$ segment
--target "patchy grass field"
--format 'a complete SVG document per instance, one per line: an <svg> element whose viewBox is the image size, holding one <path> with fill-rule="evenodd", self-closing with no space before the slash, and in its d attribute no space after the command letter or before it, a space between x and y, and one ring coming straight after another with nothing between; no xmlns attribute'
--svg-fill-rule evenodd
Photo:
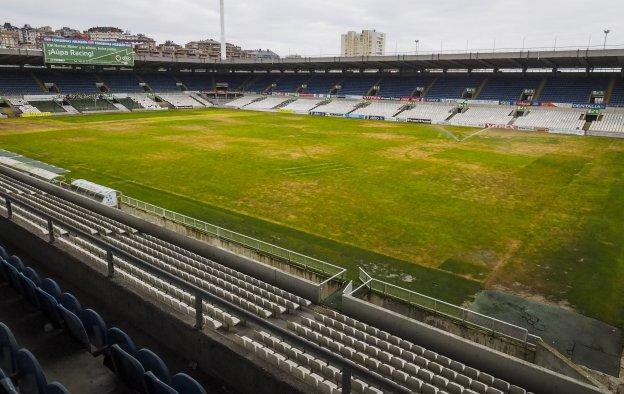
<svg viewBox="0 0 624 394"><path fill-rule="evenodd" d="M484 288L504 288L519 294L537 295L576 308L579 312L624 327L624 141L602 138L588 138L505 131L488 131L458 142L478 130L474 129L213 109L197 111L0 120L0 147L69 169L74 177L84 177L118 189L124 193L349 268L353 276L358 265L393 282L458 304L465 301Z"/></svg>

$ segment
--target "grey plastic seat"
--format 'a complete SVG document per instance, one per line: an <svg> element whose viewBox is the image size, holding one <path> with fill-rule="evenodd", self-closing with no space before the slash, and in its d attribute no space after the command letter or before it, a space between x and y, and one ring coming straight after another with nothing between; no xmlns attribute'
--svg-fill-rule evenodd
<svg viewBox="0 0 624 394"><path fill-rule="evenodd" d="M169 370L164 362L155 353L148 349L140 349L136 355L136 359L141 363L143 367L146 372L151 372L162 382L166 384L170 384L171 380L171 376Z"/></svg>
<svg viewBox="0 0 624 394"><path fill-rule="evenodd" d="M4 324L0 322L0 368L9 375L13 374L17 371L15 357L19 348L14 336L10 329Z"/></svg>

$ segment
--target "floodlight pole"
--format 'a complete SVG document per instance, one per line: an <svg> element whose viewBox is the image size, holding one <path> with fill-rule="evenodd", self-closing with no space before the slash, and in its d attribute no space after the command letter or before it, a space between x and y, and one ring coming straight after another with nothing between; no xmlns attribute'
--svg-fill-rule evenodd
<svg viewBox="0 0 624 394"><path fill-rule="evenodd" d="M608 29L606 29L603 31L605 35L603 49L607 50L606 49L607 39L608 35L611 31Z"/></svg>
<svg viewBox="0 0 624 394"><path fill-rule="evenodd" d="M227 59L226 47L225 26L225 17L224 4L224 0L220 0L220 15L221 37L221 57L222 61Z"/></svg>

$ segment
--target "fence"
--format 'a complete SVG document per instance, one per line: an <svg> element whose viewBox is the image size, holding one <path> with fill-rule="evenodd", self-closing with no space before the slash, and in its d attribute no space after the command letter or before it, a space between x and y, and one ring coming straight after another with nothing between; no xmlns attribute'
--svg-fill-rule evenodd
<svg viewBox="0 0 624 394"><path fill-rule="evenodd" d="M353 293L366 286L370 291L390 297L419 308L431 311L436 314L445 316L451 319L464 324L470 324L484 330L529 344L536 344L541 338L531 334L525 328L493 318L447 302L440 300L373 278L361 268L359 268L359 278L363 285L356 289Z"/></svg>
<svg viewBox="0 0 624 394"><path fill-rule="evenodd" d="M292 265L310 271L318 273L327 278L345 280L346 269L334 265L317 259L270 244L265 242L209 223L178 213L123 195L121 195L120 200L123 204L155 215L214 236L220 239L235 243L263 254L275 257Z"/></svg>

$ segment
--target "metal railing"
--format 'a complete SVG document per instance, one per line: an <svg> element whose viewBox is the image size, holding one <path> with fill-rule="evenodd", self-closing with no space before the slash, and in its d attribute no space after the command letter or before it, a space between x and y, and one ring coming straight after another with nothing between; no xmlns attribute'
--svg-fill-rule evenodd
<svg viewBox="0 0 624 394"><path fill-rule="evenodd" d="M371 291L387 297L393 298L413 306L430 311L436 314L444 316L461 323L472 325L496 335L501 335L526 344L536 344L541 338L537 336L530 334L527 329L453 304L428 296L413 291L372 277L361 268L359 268L359 279L363 284L355 290L352 294L357 292L361 288L366 287Z"/></svg>
<svg viewBox="0 0 624 394"><path fill-rule="evenodd" d="M170 210L123 195L120 195L120 202L128 206L186 226L216 237L220 239L240 245L263 254L269 255L296 267L309 271L321 274L325 277L336 279L345 280L346 269L269 243L202 221Z"/></svg>
<svg viewBox="0 0 624 394"><path fill-rule="evenodd" d="M356 377L369 382L391 393L412 393L410 390L362 366L342 357L338 356L331 351L305 339L296 334L261 317L188 282L164 270L150 264L122 250L96 235L89 234L59 219L53 217L41 210L0 191L0 196L4 201L7 212L7 219L12 220L13 212L13 206L17 206L38 216L47 221L48 241L52 244L56 242L55 228L60 227L70 230L71 234L79 237L106 251L107 257L107 278L112 279L115 275L116 264L115 258L122 259L126 262L155 276L189 293L194 297L195 321L195 329L203 330L204 320L203 301L210 302L230 311L234 311L241 319L251 322L275 334L291 341L313 355L324 358L329 362L339 367L342 372L342 394L351 393L351 376Z"/></svg>

